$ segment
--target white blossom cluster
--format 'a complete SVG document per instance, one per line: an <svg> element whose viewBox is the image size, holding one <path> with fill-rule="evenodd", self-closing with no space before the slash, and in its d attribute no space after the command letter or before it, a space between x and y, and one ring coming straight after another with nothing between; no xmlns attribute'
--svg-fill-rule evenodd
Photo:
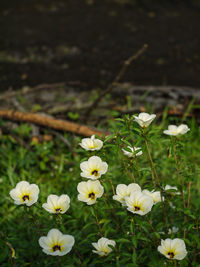
<svg viewBox="0 0 200 267"><path fill-rule="evenodd" d="M145 215L149 212L150 212L152 208L156 203L161 202L161 192L160 191L156 191L154 190L150 191L146 189L145 190L141 190L141 188L138 184L134 183L132 183L128 185L122 184L117 185L116 190L116 195L113 196L113 199L118 201L124 206L126 206L129 211L140 215ZM162 197L163 201L165 197Z"/></svg>
<svg viewBox="0 0 200 267"><path fill-rule="evenodd" d="M131 212L131 213L143 216L150 212L153 206L160 202L165 200L160 191L141 189L140 185L136 183L132 183L128 185L122 184L118 184L116 188L116 193L113 197L113 199L119 202ZM106 174L108 170L108 164L99 157L97 156L91 156L88 160L81 163L80 166L81 171L80 176L89 180L78 183L77 188L79 201L84 202L88 205L93 205L96 203L97 199L102 197L104 193L104 188L99 181L102 175ZM44 253L54 256L62 256L70 252L75 242L74 236L63 234L57 229L51 229L46 236L39 237L39 244L42 248ZM30 184L26 181L22 181L17 184L15 188L10 191L10 195L16 205L23 205L30 206L37 202L39 193L39 187L35 184ZM187 254L185 243L182 239L177 238L173 239L168 238L164 240L161 240L161 245L156 249L167 258L173 260L182 260ZM70 199L67 194L63 194L60 196L51 193L47 198L47 202L41 206L48 212L52 214L65 214L70 207ZM103 237L101 237L96 243L92 243L92 246L96 249L92 251L100 256L106 256L113 251L113 249L116 245L116 241ZM88 151L99 151L103 146L103 142L92 135L91 138L84 138L79 145L84 149ZM150 114L142 112L138 116L134 116L134 120L144 129L149 126L156 116L155 114ZM164 134L173 136L182 135L186 133L190 130L187 125L182 124L179 126L169 125L167 130L164 131ZM122 149L124 155L130 158L138 157L142 155L142 151L140 147L134 147L127 146L129 151ZM175 194L181 194L175 186L166 185L162 190L175 190ZM178 230L172 227L168 233L176 233Z"/></svg>
<svg viewBox="0 0 200 267"><path fill-rule="evenodd" d="M58 229L52 229L48 232L47 236L43 236L39 238L39 243L42 248L44 253L54 256L62 256L70 252L75 242L74 236L70 235L65 235L61 233ZM15 205L23 205L30 206L37 202L39 193L39 189L38 185L34 184L30 184L26 181L22 181L17 184L15 188L10 191L10 195L14 200ZM59 196L52 194L47 197L47 202L42 205L43 208L50 213L59 214L63 214L69 209L70 205L70 199L67 194Z"/></svg>

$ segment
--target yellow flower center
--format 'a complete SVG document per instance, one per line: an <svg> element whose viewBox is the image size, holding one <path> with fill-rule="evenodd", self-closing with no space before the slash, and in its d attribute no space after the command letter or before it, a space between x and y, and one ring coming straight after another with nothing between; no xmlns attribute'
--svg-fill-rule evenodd
<svg viewBox="0 0 200 267"><path fill-rule="evenodd" d="M105 248L102 250L106 255L109 253L109 250Z"/></svg>
<svg viewBox="0 0 200 267"><path fill-rule="evenodd" d="M92 191L91 193L89 193L88 197L89 195L89 199L90 197L93 201L95 199L95 195Z"/></svg>
<svg viewBox="0 0 200 267"><path fill-rule="evenodd" d="M92 175L97 176L98 176L98 170L93 170L91 173Z"/></svg>
<svg viewBox="0 0 200 267"><path fill-rule="evenodd" d="M170 256L170 259L174 258L175 254L174 253L170 251L171 252L169 252L166 254Z"/></svg>
<svg viewBox="0 0 200 267"><path fill-rule="evenodd" d="M54 210L58 213L62 211L62 209L61 208L57 208Z"/></svg>
<svg viewBox="0 0 200 267"><path fill-rule="evenodd" d="M29 195L25 195L22 197L23 201L29 200L29 198L30 200Z"/></svg>
<svg viewBox="0 0 200 267"><path fill-rule="evenodd" d="M60 250L61 252L61 246L59 245L54 245L52 248L53 252L54 251Z"/></svg>
<svg viewBox="0 0 200 267"><path fill-rule="evenodd" d="M95 147L96 146L94 144L87 147L90 149L96 148Z"/></svg>

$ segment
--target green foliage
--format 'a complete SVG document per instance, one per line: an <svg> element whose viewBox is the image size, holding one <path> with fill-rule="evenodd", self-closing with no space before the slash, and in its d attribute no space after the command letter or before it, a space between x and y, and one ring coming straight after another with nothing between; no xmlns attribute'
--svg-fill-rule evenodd
<svg viewBox="0 0 200 267"><path fill-rule="evenodd" d="M168 260L156 250L162 239L171 238L180 238L185 241L188 254L183 260L177 262L177 266L197 266L200 261L200 221L199 217L200 205L199 157L200 129L194 120L186 122L192 130L186 134L176 138L164 135L163 130L167 128L168 124L180 124L178 119L171 118L167 120L166 111L160 124L153 123L144 131L133 121L133 117L125 116L109 123L112 135L106 137L102 149L98 151L85 151L77 144L81 141L81 137L69 138L74 150L73 152L58 139L25 147L17 142L11 135L1 135L0 158L0 184L1 196L0 203L1 207L0 212L0 266L89 266L94 267L103 266L148 266L152 267L173 266L175 262ZM175 190L163 191L165 214L166 218L163 215L162 203L157 203L147 215L143 216L133 214L112 198L115 189L118 184L129 184L136 181L143 189L154 190L161 190L167 184L177 187L182 195L177 195ZM80 177L80 163L93 155L100 156L102 160L107 162L109 167L108 172L101 176L100 181L104 188L104 194L94 205L90 206L77 200L77 184L87 179ZM44 254L38 243L40 236L46 235L51 228L56 228L65 234L69 234L75 236L75 244L70 253L62 257L54 257ZM40 187L39 201L27 209L23 205L19 206L15 205L9 195L9 191L14 188L17 183L23 180L36 184ZM49 194L68 194L71 201L69 210L58 219L56 215L50 214L42 208ZM92 242L97 242L103 232L103 236L116 241L116 246L107 257L101 257L96 254L92 253ZM144 154L138 157L128 158L124 156L121 149L125 148L130 152L127 146L140 146ZM27 140L31 129L28 125L23 124L14 131L19 136ZM166 234L166 220L168 229L174 226L179 228L177 233ZM156 172L159 178L160 184L156 181L153 185L152 175ZM151 154L155 169L151 165L148 154L148 147ZM144 137L148 143L147 148Z"/></svg>

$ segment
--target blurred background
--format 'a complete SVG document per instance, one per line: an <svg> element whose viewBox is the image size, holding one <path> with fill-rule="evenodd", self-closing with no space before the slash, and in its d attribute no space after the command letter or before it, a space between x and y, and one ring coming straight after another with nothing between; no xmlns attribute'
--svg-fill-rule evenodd
<svg viewBox="0 0 200 267"><path fill-rule="evenodd" d="M66 103L70 99L71 111L76 110L78 104L72 105L79 100L79 108L83 108L80 103L92 100L91 103L109 86L118 74L125 61L139 50L144 44L148 44L147 50L131 64L121 78L119 87L113 90L108 103L104 103L104 106L110 103L111 106L118 104L127 105L124 109L119 107L115 109L116 112L127 111L135 111L133 107L137 110L145 110L144 99L156 109L161 109L167 104L173 106L179 104L179 109L184 110L185 106L195 99L197 107L199 102L200 66L200 0L192 0L96 0L1 0L0 9L0 87L1 93L10 92L20 90L24 92L30 88L36 88L37 95L24 93L24 97L29 97L23 101L27 111L34 110L31 101L34 97L34 106L37 102L36 111L41 110L39 103L44 103L43 107L45 112L53 108L53 103L60 101L54 97L58 90L61 101ZM0 104L8 106L4 98ZM82 99L79 93L84 91Z"/></svg>

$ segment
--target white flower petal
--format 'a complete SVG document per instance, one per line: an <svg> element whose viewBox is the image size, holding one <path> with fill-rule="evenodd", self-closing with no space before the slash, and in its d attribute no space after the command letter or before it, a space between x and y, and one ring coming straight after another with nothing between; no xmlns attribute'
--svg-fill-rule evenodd
<svg viewBox="0 0 200 267"><path fill-rule="evenodd" d="M114 240L110 240L106 238L103 237L99 239L97 243L92 243L92 244L96 250L92 250L92 252L97 254L101 256L107 256L111 251L112 253L112 248L108 246L111 245L114 247L115 247L116 243Z"/></svg>
<svg viewBox="0 0 200 267"><path fill-rule="evenodd" d="M82 162L80 165L81 171L82 169L81 176L90 179L95 180L101 177L101 175L105 174L106 173L108 168L108 164L106 162L102 162L101 158L97 156L93 156L89 158L88 161Z"/></svg>
<svg viewBox="0 0 200 267"><path fill-rule="evenodd" d="M185 243L182 239L177 238L175 239L171 239L167 238L166 240L161 240L161 246L158 246L158 251L165 256L165 257L169 259L173 259L182 260L187 254ZM172 257L170 256L172 255ZM170 254L171 252L171 255Z"/></svg>
<svg viewBox="0 0 200 267"><path fill-rule="evenodd" d="M80 193L78 196L78 200L81 201L85 202L89 205L91 205L95 203L97 198L99 198L103 195L104 189L102 185L101 185L99 181L93 181L89 180L86 182L80 182L77 187L78 192Z"/></svg>
<svg viewBox="0 0 200 267"><path fill-rule="evenodd" d="M39 242L40 246L43 248L43 252L49 255L56 256L62 256L67 254L72 248L72 245L73 247L75 241L73 236L69 235L64 235L57 229L52 229L48 232L47 237L46 236L40 237ZM55 245L56 247L55 252L54 249Z"/></svg>
<svg viewBox="0 0 200 267"><path fill-rule="evenodd" d="M28 206L30 206L36 202L38 200L39 188L36 184L30 184L26 181L22 181L18 183L15 188L10 191L10 197L14 199L14 203L18 205L24 204Z"/></svg>
<svg viewBox="0 0 200 267"><path fill-rule="evenodd" d="M186 133L190 130L187 125L183 124L182 124L178 126L174 125L169 125L167 130L164 130L163 133L167 135L178 136L176 135L182 134L182 135Z"/></svg>

